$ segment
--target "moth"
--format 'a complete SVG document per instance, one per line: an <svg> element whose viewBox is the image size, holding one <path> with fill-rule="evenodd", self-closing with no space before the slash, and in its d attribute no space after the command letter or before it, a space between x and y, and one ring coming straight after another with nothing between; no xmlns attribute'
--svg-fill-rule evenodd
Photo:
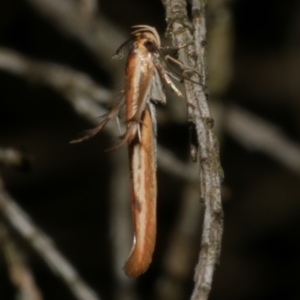
<svg viewBox="0 0 300 300"><path fill-rule="evenodd" d="M84 137L72 142L80 142L93 136L106 125L108 121L118 117L121 108L125 105L126 132L120 136L120 140L111 150L115 150L127 142L129 151L130 175L130 193L134 235L132 248L124 267L125 274L130 277L137 277L146 271L151 263L155 245L156 235L156 208L157 190L156 167L156 137L157 131L156 127L155 107L156 103L166 104L166 98L163 88L163 82L169 86L178 96L182 96L181 92L175 86L165 68L165 61L161 53L161 43L160 38L155 28L145 25L133 26L132 37L120 46L116 53L115 57L120 56L125 46L129 41L133 41L128 52L125 70L125 86L123 99L104 116L97 127L88 131Z"/></svg>

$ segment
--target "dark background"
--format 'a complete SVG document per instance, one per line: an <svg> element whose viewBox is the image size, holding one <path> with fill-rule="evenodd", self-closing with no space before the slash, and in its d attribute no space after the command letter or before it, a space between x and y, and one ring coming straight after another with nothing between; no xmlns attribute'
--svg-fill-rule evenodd
<svg viewBox="0 0 300 300"><path fill-rule="evenodd" d="M70 260L81 275L98 293L104 299L112 299L116 288L111 264L114 258L111 249L112 236L109 226L109 183L113 154L103 153L114 141L105 132L83 144L72 146L67 143L79 132L91 126L88 122L76 114L70 105L54 91L46 86L36 85L0 69L0 147L12 147L25 152L32 158L30 170L22 173L10 168L0 167L7 190L41 229L51 237L60 251ZM266 154L244 147L227 132L221 129L221 161L225 173L224 190L228 190L224 201L225 225L220 266L216 270L210 299L242 300L289 299L300 299L299 287L300 241L300 186L299 175ZM218 98L224 106L236 104L257 115L279 128L289 138L298 143L300 135L300 20L300 5L298 1L259 1L238 0L227 3L232 14L234 43L232 57L233 77L226 91ZM77 40L61 32L24 0L0 0L0 45L37 59L59 63L87 73L103 87L114 88L112 79L105 68L101 68L93 55ZM184 185L180 180L158 169L159 186L158 207L158 243L151 269L137 281L137 290L141 300L154 298L158 275L163 272L161 266L163 253L178 212ZM163 6L160 1L133 1L112 0L99 3L99 11L126 32L135 24L148 24L156 27L162 36L166 25ZM36 253L15 233L18 244L23 249L45 299L74 299L68 289L51 271ZM159 142L172 151L183 161L188 161L188 130L186 124L171 121L158 128ZM14 299L14 288L9 280L5 259L0 257L0 299ZM186 291L184 299L188 299L192 288L192 271L185 284ZM198 247L200 241L196 239L194 247Z"/></svg>

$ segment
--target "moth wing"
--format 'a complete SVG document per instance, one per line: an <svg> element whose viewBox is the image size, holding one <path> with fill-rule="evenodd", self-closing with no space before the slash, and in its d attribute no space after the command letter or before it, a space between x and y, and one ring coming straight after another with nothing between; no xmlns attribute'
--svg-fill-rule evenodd
<svg viewBox="0 0 300 300"><path fill-rule="evenodd" d="M153 131L156 138L157 136L157 130L156 113L156 109L154 104L149 101L148 105L150 113L152 123Z"/></svg>
<svg viewBox="0 0 300 300"><path fill-rule="evenodd" d="M95 127L88 130L83 131L78 139L73 140L69 142L71 144L80 143L84 141L89 139L97 134L110 120L119 118L118 117L118 115L122 107L124 106L125 102L125 97L123 96L119 102L111 108L111 110L106 113L99 118L99 124Z"/></svg>
<svg viewBox="0 0 300 300"><path fill-rule="evenodd" d="M150 98L154 101L162 104L166 104L166 96L163 90L163 85L158 71L155 67L154 69L152 83L151 82Z"/></svg>

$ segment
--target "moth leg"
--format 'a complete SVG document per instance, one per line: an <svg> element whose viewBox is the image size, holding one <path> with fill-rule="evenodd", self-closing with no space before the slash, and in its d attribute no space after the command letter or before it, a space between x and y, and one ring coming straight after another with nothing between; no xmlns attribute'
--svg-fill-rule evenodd
<svg viewBox="0 0 300 300"><path fill-rule="evenodd" d="M155 65L160 75L171 88L178 96L182 96L182 93L178 90L176 86L171 79L170 76L176 79L175 75L170 72L166 71L161 65L156 63ZM193 104L188 102L186 102L188 107L190 107L193 109L195 108ZM198 82L197 84L199 84Z"/></svg>
<svg viewBox="0 0 300 300"><path fill-rule="evenodd" d="M174 79L179 82L182 82L182 78L180 78L178 74L177 77L175 74L170 71L165 70L165 71L168 75Z"/></svg>
<svg viewBox="0 0 300 300"><path fill-rule="evenodd" d="M191 44L193 43L191 42L189 43L187 43L180 46L166 46L160 47L160 50L163 51L170 51L170 52L174 51L174 52L186 47Z"/></svg>
<svg viewBox="0 0 300 300"><path fill-rule="evenodd" d="M164 57L166 61L171 61L176 64L183 70L183 74L185 74L189 72L192 72L197 74L200 78L202 77L200 73L195 69L187 66L182 63L178 60L174 58L169 55L167 55ZM182 76L185 78L187 78L184 75Z"/></svg>
<svg viewBox="0 0 300 300"><path fill-rule="evenodd" d="M161 65L157 64L155 64L156 67L160 75L171 88L178 96L182 96L182 93L180 92L172 81L168 74L167 73L163 68Z"/></svg>
<svg viewBox="0 0 300 300"><path fill-rule="evenodd" d="M118 117L118 115L122 107L124 106L125 102L125 97L123 97L120 102L116 105L107 113L100 117L100 123L95 127L91 129L87 130L82 133L80 138L70 141L70 144L73 144L82 142L94 136L111 120Z"/></svg>
<svg viewBox="0 0 300 300"><path fill-rule="evenodd" d="M162 77L163 75L163 77L166 82L171 88L178 96L182 96L182 93L178 90L176 86L173 82L169 76L166 72L163 72Z"/></svg>

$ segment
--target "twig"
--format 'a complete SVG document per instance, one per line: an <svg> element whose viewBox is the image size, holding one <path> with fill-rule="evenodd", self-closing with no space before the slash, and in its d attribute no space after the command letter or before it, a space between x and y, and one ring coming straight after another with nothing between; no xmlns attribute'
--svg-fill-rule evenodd
<svg viewBox="0 0 300 300"><path fill-rule="evenodd" d="M288 139L280 129L256 116L240 108L233 106L227 108L225 115L226 117L224 121L225 128L229 134L246 147L251 149L260 151L272 157L284 165L298 174L300 174L300 145Z"/></svg>
<svg viewBox="0 0 300 300"><path fill-rule="evenodd" d="M56 249L48 237L34 224L30 218L18 205L3 188L0 182L0 211L5 218L22 237L34 248L50 267L67 285L72 292L76 299L83 300L97 300L101 299L97 295L82 279L74 268Z"/></svg>
<svg viewBox="0 0 300 300"><path fill-rule="evenodd" d="M0 243L3 249L4 254L8 267L9 274L12 282L18 290L17 299L24 300L42 300L43 298L41 293L35 282L33 275L28 266L23 255L20 250L15 243L9 233L4 223L0 221Z"/></svg>
<svg viewBox="0 0 300 300"><path fill-rule="evenodd" d="M191 25L187 17L186 4L185 0L175 0L171 1L163 0L166 10L169 31L172 31L173 44L178 46L188 44L193 40L194 44L179 50L179 59L183 64L192 68L196 68L202 76L201 81L201 86L193 84L187 80L185 84L187 101L193 105L194 121L196 125L197 136L199 145L200 167L200 177L201 201L205 206L205 210L199 260L196 270L195 277L196 282L191 300L203 300L208 298L211 287L213 274L220 255L221 240L223 228L223 213L221 203L221 170L219 160L219 153L218 146L213 131L213 120L210 115L209 109L207 103L207 93L205 90L206 75L205 66L205 54L206 32L204 15L205 11L205 5L204 1L198 2L192 0L192 13L194 26ZM190 29L194 28L194 38L192 37ZM198 80L195 74L191 79Z"/></svg>

